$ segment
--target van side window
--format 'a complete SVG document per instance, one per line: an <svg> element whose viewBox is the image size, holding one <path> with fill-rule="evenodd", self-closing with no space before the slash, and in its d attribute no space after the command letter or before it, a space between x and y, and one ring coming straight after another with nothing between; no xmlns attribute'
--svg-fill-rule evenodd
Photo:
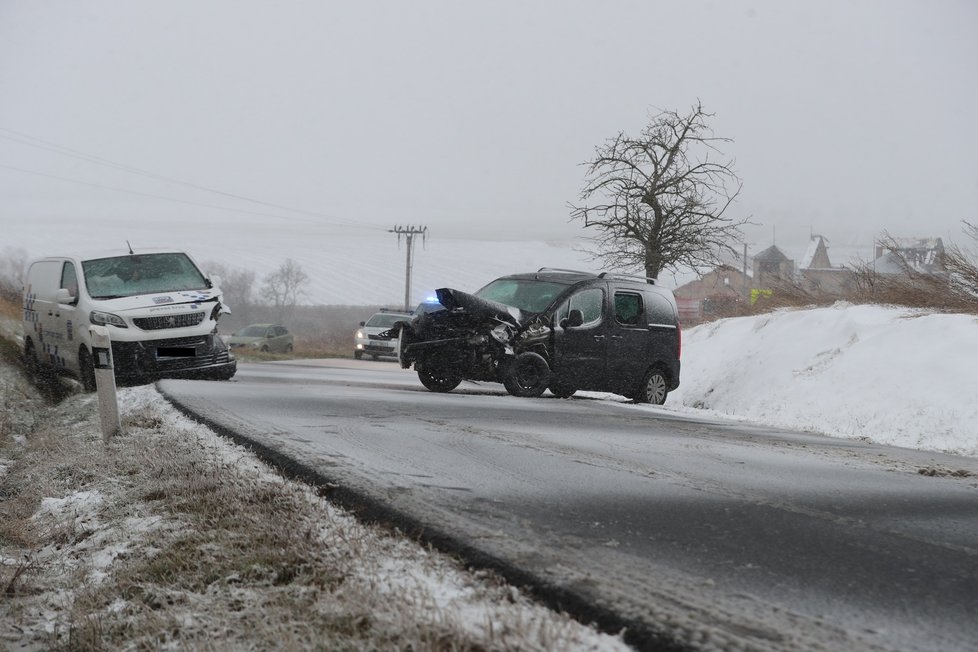
<svg viewBox="0 0 978 652"><path fill-rule="evenodd" d="M76 272L73 263L69 262L65 262L62 271L60 288L67 289L73 298L78 296L78 288Z"/></svg>
<svg viewBox="0 0 978 652"><path fill-rule="evenodd" d="M644 311L642 299L641 295L635 293L615 292L615 313L616 321L623 325L639 325Z"/></svg>
<svg viewBox="0 0 978 652"><path fill-rule="evenodd" d="M602 288L588 288L573 295L557 310L557 324L569 315L570 310L577 309L581 311L583 315L583 326L591 326L596 324L601 320L604 295Z"/></svg>
<svg viewBox="0 0 978 652"><path fill-rule="evenodd" d="M657 294L651 293L647 293L649 320L650 324L676 326L676 316L673 308L667 299Z"/></svg>

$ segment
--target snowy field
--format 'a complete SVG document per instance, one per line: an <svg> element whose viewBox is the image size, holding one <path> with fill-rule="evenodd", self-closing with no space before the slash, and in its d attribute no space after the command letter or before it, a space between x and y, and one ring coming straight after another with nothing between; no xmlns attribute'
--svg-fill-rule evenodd
<svg viewBox="0 0 978 652"><path fill-rule="evenodd" d="M71 221L57 216L5 223L0 248L22 249L30 258L80 252L127 251L126 240L137 248L170 247L187 251L206 268L210 262L255 271L257 291L264 276L275 271L287 257L295 260L310 277L300 303L316 305L401 305L405 295L406 240L382 229L336 227L311 220L279 220L269 225L268 220L245 215L233 225L203 220L197 222L165 221L122 222L100 219L95 226L84 220ZM581 237L546 240L526 240L511 229L501 229L497 240L445 238L432 231L425 240L415 239L411 289L412 305L444 286L472 292L499 276L549 267L599 272L605 268L586 251L593 246L585 237L595 234L581 230ZM871 253L871 247L846 246L836 242L829 250L833 265L851 265L866 261ZM674 288L696 278L689 272L679 274L665 273L657 280L665 287ZM786 254L800 260L809 244L805 241L779 245Z"/></svg>
<svg viewBox="0 0 978 652"><path fill-rule="evenodd" d="M83 222L71 223L60 217L7 224L1 247L21 248L31 257L80 252L126 251L126 240L135 248L171 247L189 252L206 270L209 262L255 271L257 292L264 276L275 271L288 257L297 262L310 278L299 303L318 305L402 305L405 296L406 240L384 230L343 229L309 220L281 221L272 226L246 216L233 226L219 223L148 222L135 225L99 220L96 229ZM590 260L584 240L522 241L506 239L519 233L501 232L499 240L445 239L432 232L424 241L415 237L411 290L412 306L439 288L448 286L472 292L501 275L536 270L543 266L600 271L600 265Z"/></svg>
<svg viewBox="0 0 978 652"><path fill-rule="evenodd" d="M978 457L978 317L971 315L932 314L905 308L840 303L828 308L780 311L764 315L723 320L688 329L683 333L682 384L669 398L667 407L701 414L706 411L758 423L912 448Z"/></svg>

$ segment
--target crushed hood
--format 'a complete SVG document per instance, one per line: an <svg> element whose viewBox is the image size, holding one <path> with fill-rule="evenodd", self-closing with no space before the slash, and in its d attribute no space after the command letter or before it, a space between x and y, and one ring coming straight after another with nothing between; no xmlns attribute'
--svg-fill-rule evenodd
<svg viewBox="0 0 978 652"><path fill-rule="evenodd" d="M435 291L440 304L449 310L462 309L471 316L477 319L495 319L517 325L521 325L523 318L522 312L517 308L493 301L481 298L472 294L450 288L440 288Z"/></svg>

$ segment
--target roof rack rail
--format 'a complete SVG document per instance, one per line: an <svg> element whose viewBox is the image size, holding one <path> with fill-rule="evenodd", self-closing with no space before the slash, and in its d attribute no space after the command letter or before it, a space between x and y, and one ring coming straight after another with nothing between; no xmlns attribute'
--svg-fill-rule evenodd
<svg viewBox="0 0 978 652"><path fill-rule="evenodd" d="M611 272L603 272L598 275L601 278L614 278L624 280L630 280L641 281L650 284L655 285L658 279L634 275L622 274Z"/></svg>
<svg viewBox="0 0 978 652"><path fill-rule="evenodd" d="M541 267L537 273L546 272L552 272L565 273L578 274L590 276L595 276L594 272L589 272L577 270L567 269L561 268Z"/></svg>

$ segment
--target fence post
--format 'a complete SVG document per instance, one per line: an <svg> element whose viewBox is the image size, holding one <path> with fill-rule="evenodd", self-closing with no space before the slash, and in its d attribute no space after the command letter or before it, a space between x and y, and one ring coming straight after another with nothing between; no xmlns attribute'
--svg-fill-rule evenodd
<svg viewBox="0 0 978 652"><path fill-rule="evenodd" d="M110 337L106 326L90 326L93 349L92 353L99 406L100 419L103 437L106 442L121 431L121 425L118 406Z"/></svg>

